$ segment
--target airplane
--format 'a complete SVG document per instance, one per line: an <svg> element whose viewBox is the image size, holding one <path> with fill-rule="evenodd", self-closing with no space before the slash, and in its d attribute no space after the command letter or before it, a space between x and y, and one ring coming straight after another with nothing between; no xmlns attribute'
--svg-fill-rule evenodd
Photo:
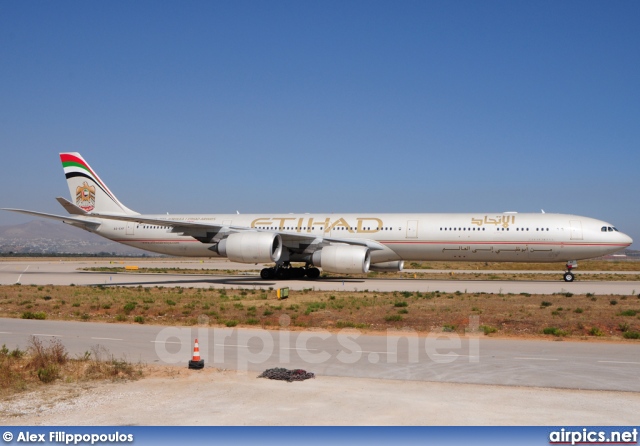
<svg viewBox="0 0 640 446"><path fill-rule="evenodd" d="M4 210L58 220L120 243L152 252L175 256L204 257L225 257L234 262L249 263L275 263L275 267L266 267L260 271L261 279L318 278L321 271L340 274L360 274L372 271L402 271L406 261L533 262L566 262L565 282L573 282L577 261L611 254L631 245L633 240L610 223L583 216L545 213L419 213L391 214L387 213L341 214L139 214L121 203L78 152L65 152L60 154L72 201L58 196L57 201L66 209L67 216L10 208ZM305 267L292 267L292 263L304 263Z"/></svg>

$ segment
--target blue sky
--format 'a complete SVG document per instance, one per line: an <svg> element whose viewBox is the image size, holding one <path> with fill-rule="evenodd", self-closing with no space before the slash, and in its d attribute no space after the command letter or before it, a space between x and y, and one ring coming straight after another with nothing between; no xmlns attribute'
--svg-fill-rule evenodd
<svg viewBox="0 0 640 446"><path fill-rule="evenodd" d="M0 146L3 156L0 179L0 206L64 213L53 197L69 195L57 153L79 150L123 203L140 212L430 212L560 212L606 219L640 242L637 171L640 164L640 3L636 1L509 1L358 1L90 2L0 1ZM0 226L28 221L30 217L0 212Z"/></svg>

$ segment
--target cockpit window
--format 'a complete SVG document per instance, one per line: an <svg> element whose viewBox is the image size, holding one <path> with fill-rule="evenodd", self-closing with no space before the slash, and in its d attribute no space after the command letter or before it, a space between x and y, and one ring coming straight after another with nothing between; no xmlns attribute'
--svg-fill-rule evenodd
<svg viewBox="0 0 640 446"><path fill-rule="evenodd" d="M613 230L617 232L619 232L617 228L615 227L613 227Z"/></svg>
<svg viewBox="0 0 640 446"><path fill-rule="evenodd" d="M603 232L607 232L607 227L602 227L601 230Z"/></svg>
<svg viewBox="0 0 640 446"><path fill-rule="evenodd" d="M608 227L608 231L611 232L613 232L613 228L612 227Z"/></svg>

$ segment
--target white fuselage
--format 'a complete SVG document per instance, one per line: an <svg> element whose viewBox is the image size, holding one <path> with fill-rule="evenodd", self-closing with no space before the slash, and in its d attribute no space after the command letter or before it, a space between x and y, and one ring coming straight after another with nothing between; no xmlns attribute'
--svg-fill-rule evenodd
<svg viewBox="0 0 640 446"><path fill-rule="evenodd" d="M147 215L143 217L176 221L211 223L226 226L254 228L258 231L278 231L285 239L288 234L301 234L333 239L372 240L382 244L386 249L371 251L371 263L376 263L399 260L422 261L429 260L547 262L587 259L612 253L628 246L632 241L628 236L614 229L611 224L588 217L558 214L483 213L461 214L372 214L284 214L266 215L262 214L162 215ZM171 232L171 228L116 220L105 220L95 233L118 242L153 252L178 256L217 257L212 244L201 242L189 236Z"/></svg>

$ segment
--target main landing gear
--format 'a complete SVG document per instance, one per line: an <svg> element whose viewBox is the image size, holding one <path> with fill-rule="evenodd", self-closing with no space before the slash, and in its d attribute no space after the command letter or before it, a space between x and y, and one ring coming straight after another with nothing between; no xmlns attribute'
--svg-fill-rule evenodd
<svg viewBox="0 0 640 446"><path fill-rule="evenodd" d="M575 274L571 271L578 266L577 261L568 261L566 265L567 270L563 275L565 283L566 282L573 282L575 278Z"/></svg>
<svg viewBox="0 0 640 446"><path fill-rule="evenodd" d="M308 264L304 267L292 267L288 261L281 264L278 264L274 267L262 269L260 274L261 278L266 280L275 279L300 279L307 277L310 279L317 279L320 275L320 270Z"/></svg>

